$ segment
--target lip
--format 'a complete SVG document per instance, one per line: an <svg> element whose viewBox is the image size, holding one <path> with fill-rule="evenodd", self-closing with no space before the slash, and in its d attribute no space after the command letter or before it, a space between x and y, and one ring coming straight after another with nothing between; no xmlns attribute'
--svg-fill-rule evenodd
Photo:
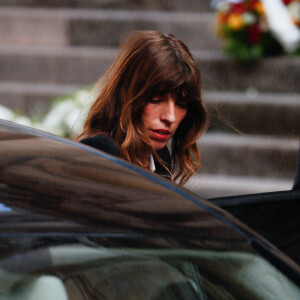
<svg viewBox="0 0 300 300"><path fill-rule="evenodd" d="M152 129L151 132L152 137L158 140L165 141L169 139L171 135L171 132L169 130L163 129Z"/></svg>

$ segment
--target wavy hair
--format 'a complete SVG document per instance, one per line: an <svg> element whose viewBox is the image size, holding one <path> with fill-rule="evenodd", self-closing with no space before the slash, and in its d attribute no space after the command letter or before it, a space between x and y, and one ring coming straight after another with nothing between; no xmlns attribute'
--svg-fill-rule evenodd
<svg viewBox="0 0 300 300"><path fill-rule="evenodd" d="M202 101L200 83L200 73L196 63L186 45L173 35L160 33L155 31L146 30L132 33L121 45L120 51L114 63L95 86L97 96L89 111L83 130L75 140L79 141L85 138L101 134L109 136L115 141L120 150L120 155L123 159L143 167L147 167L144 162L140 160L140 152L147 147L152 148L155 159L168 170L173 181L179 180L179 184L184 184L196 171L200 165L200 155L196 142L205 130L207 122L207 113ZM172 139L171 146L172 170L168 169L161 161L151 145L149 137L142 125L141 118L144 106L155 96L167 94L168 92L177 100L184 101L187 106L187 114L177 129Z"/></svg>

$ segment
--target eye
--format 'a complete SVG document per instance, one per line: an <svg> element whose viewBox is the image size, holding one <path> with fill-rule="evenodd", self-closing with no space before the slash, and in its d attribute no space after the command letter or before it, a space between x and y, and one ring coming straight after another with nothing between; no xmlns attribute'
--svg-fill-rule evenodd
<svg viewBox="0 0 300 300"><path fill-rule="evenodd" d="M152 103L156 104L161 102L162 100L158 97L153 97L148 101L151 103Z"/></svg>
<svg viewBox="0 0 300 300"><path fill-rule="evenodd" d="M187 102L185 101L176 101L176 105L180 108L182 109L186 109L187 107Z"/></svg>

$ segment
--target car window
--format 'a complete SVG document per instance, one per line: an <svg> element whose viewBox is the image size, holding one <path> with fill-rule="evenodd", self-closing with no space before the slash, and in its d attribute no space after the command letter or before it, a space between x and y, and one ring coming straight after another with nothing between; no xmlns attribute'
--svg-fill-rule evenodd
<svg viewBox="0 0 300 300"><path fill-rule="evenodd" d="M211 251L187 249L163 249L111 248L105 247L105 241L96 238L98 245L93 247L81 244L64 244L37 249L0 259L0 295L6 299L31 299L40 295L48 294L57 299L164 299L260 299L299 299L300 291L298 287L264 259L254 253L240 253L233 251Z"/></svg>
<svg viewBox="0 0 300 300"><path fill-rule="evenodd" d="M247 240L233 238L217 235L210 236L199 233L199 237L164 232L159 236L152 233L144 235L112 232L98 232L91 226L53 216L49 216L6 205L1 205L0 220L0 299L77 299L219 299L274 299L281 299L282 295L288 295L290 299L299 299L299 289L294 283L272 265L249 245ZM41 296L47 294L47 298Z"/></svg>

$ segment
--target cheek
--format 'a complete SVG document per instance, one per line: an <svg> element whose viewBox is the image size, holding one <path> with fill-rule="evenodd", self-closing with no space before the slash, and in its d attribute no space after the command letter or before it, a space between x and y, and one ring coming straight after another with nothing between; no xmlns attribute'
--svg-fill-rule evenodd
<svg viewBox="0 0 300 300"><path fill-rule="evenodd" d="M153 115L151 107L149 104L146 104L142 111L142 116L141 118L143 126L147 125L151 119L152 115Z"/></svg>

